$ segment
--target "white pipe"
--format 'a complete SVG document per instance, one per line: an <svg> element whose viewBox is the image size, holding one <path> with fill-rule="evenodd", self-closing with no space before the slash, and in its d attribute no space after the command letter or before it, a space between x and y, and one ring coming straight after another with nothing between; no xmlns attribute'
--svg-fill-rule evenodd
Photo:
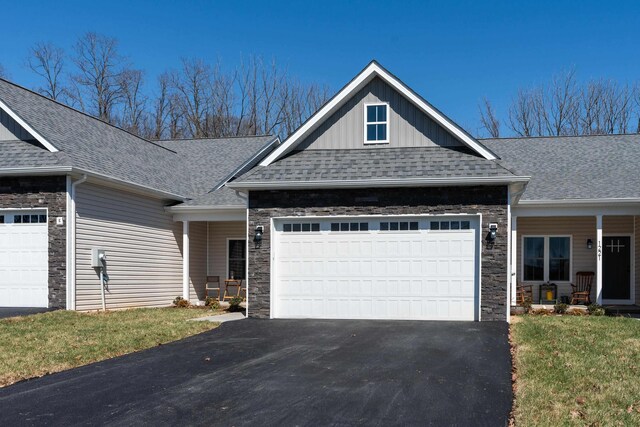
<svg viewBox="0 0 640 427"><path fill-rule="evenodd" d="M102 307L103 311L106 311L106 305L105 292L104 273L104 269L100 267L100 277L101 291Z"/></svg>
<svg viewBox="0 0 640 427"><path fill-rule="evenodd" d="M71 304L67 308L74 311L76 307L76 297L75 299L76 289L76 199L76 187L87 180L87 175L85 174L78 180L72 183L70 187L70 212L67 226L69 227L69 237L70 251L69 258L67 261L67 265L68 269L67 273L70 277L68 290L66 291L71 293L70 300Z"/></svg>

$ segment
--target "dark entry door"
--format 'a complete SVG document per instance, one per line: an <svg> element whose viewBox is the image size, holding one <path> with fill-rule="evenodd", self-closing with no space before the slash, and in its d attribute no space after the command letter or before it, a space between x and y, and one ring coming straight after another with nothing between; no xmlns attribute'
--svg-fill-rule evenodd
<svg viewBox="0 0 640 427"><path fill-rule="evenodd" d="M629 236L608 236L603 238L603 299L616 300L621 300L630 299L631 295L630 281L631 267L631 242Z"/></svg>

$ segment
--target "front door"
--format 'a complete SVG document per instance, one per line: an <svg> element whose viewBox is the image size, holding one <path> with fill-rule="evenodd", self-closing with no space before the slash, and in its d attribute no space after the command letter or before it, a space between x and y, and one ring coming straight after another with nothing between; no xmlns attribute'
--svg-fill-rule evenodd
<svg viewBox="0 0 640 427"><path fill-rule="evenodd" d="M608 236L603 238L603 299L608 300L629 300L631 297L631 238L628 236Z"/></svg>

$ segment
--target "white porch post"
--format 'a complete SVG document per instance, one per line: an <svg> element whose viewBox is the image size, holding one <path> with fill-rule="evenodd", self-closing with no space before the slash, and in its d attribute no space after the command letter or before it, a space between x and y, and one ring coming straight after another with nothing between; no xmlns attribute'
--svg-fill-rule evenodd
<svg viewBox="0 0 640 427"><path fill-rule="evenodd" d="M511 295L511 304L516 305L517 278L517 236L517 216L512 215L511 220L511 264L510 273Z"/></svg>
<svg viewBox="0 0 640 427"><path fill-rule="evenodd" d="M189 279L190 275L189 266L190 261L189 244L189 221L184 220L183 223L183 297L186 301L190 299L189 290Z"/></svg>
<svg viewBox="0 0 640 427"><path fill-rule="evenodd" d="M596 284L596 300L597 304L602 304L602 292L603 282L602 277L603 273L602 262L603 247L602 249L603 229L603 218L602 214L596 215L596 222L597 234L596 238L597 244L597 253Z"/></svg>

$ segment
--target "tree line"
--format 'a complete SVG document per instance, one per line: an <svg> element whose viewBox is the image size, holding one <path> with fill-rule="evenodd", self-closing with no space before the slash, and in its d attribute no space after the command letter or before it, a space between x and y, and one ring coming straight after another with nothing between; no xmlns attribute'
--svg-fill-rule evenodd
<svg viewBox="0 0 640 427"><path fill-rule="evenodd" d="M503 124L516 136L526 137L640 133L640 86L633 86L606 79L594 79L583 82L578 81L575 70L557 74L547 83L526 89L520 89L512 99L506 117L500 118L489 100L485 98L479 105L479 119L482 131L492 137L500 137Z"/></svg>
<svg viewBox="0 0 640 427"><path fill-rule="evenodd" d="M150 83L144 70L133 67L131 60L119 52L118 39L93 32L88 32L79 37L70 53L51 43L36 43L30 50L25 62L26 67L38 77L39 84L34 90L56 101L64 103L148 139L177 138L208 138L273 134L286 137L298 127L329 98L329 90L325 85L306 84L291 76L273 60L267 61L257 56L244 57L232 71L227 70L220 61L211 64L199 58L184 58L176 69L165 71ZM0 65L0 77L7 76L5 69Z"/></svg>

